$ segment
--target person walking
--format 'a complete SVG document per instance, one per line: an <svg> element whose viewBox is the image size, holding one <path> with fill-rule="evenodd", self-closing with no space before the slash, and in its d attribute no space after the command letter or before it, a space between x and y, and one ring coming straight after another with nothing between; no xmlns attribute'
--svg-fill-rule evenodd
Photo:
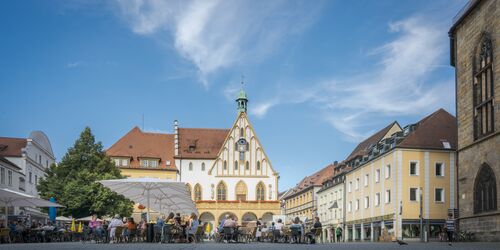
<svg viewBox="0 0 500 250"><path fill-rule="evenodd" d="M453 217L453 214L449 213L448 215L448 219L446 221L446 230L448 241L448 245L451 246L453 240L455 229L455 221Z"/></svg>
<svg viewBox="0 0 500 250"><path fill-rule="evenodd" d="M338 242L336 243L341 242L342 238L342 229L339 225L336 229L336 242Z"/></svg>

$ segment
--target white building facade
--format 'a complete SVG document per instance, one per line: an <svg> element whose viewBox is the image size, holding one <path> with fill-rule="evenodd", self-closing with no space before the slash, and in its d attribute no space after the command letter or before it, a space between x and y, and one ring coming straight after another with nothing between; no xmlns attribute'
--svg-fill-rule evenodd
<svg viewBox="0 0 500 250"><path fill-rule="evenodd" d="M240 221L251 221L260 218L267 221L271 220L273 215L280 215L280 206L278 198L278 183L279 175L273 168L248 118L246 111L247 98L242 90L237 100L238 106L238 116L232 127L228 129L179 128L176 120L174 124L175 164L179 170L178 180L187 183L187 187L197 205L200 215L200 219L211 223L220 221L226 214L230 214Z"/></svg>
<svg viewBox="0 0 500 250"><path fill-rule="evenodd" d="M344 180L345 176L341 165L335 164L334 176L323 182L323 186L317 193L317 200L318 216L323 227L322 237L323 235L323 242L342 242L342 236L339 240L335 237L337 228L343 230L345 206L344 201L344 193L345 189Z"/></svg>

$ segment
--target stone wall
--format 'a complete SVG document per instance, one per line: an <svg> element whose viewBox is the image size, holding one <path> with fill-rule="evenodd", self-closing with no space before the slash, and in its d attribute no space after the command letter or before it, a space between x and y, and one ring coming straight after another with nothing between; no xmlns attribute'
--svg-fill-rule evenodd
<svg viewBox="0 0 500 250"><path fill-rule="evenodd" d="M500 179L500 51L500 0L482 0L474 9L455 29L456 53L457 111L458 131L458 197L460 213L460 229L474 232L477 240L500 240L500 210L485 214L473 214L473 196L474 182L480 167L483 163L487 163L495 172L497 183ZM472 87L473 79L473 61L478 52L478 48L482 37L485 33L489 34L492 40L493 49L494 99L495 119L494 134L474 142L473 125L473 91ZM497 204L500 205L500 185L497 184Z"/></svg>
<svg viewBox="0 0 500 250"><path fill-rule="evenodd" d="M459 149L466 147L474 142L473 131L473 91L472 87L473 79L473 58L477 55L481 39L484 33L488 33L491 36L493 48L493 64L495 104L495 132L500 131L500 34L499 30L500 24L500 1L496 0L483 0L468 16L456 29L456 59L457 105L458 135L458 141Z"/></svg>

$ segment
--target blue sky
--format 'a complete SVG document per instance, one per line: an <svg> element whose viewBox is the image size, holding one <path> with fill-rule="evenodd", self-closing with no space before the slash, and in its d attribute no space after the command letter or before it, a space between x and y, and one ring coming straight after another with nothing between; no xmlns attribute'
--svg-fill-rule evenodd
<svg viewBox="0 0 500 250"><path fill-rule="evenodd" d="M90 126L98 139L107 148L134 126L142 126L143 114L145 131L172 132L173 119L178 119L182 127L229 128L236 117L235 96L240 87L241 74L245 76L245 89L249 96L249 113L251 121L273 165L280 173L280 190L293 186L304 177L334 161L344 159L360 140L396 119L402 125L413 122L441 107L454 114L454 74L448 59L449 44L447 34L453 18L466 1L398 1L143 1L0 1L0 82L3 107L0 111L0 136L25 137L33 130L42 130L48 135L59 160L85 126Z"/></svg>

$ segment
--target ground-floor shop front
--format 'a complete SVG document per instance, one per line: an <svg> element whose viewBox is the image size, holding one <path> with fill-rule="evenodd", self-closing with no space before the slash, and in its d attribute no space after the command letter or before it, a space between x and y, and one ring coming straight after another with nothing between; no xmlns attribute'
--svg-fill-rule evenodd
<svg viewBox="0 0 500 250"><path fill-rule="evenodd" d="M442 236L445 221L444 219L431 220L423 219L421 222L420 219L402 219L399 224L397 220L389 218L384 220L366 220L354 222L347 222L344 229L345 233L345 241L393 241L397 239L406 240L421 240L421 232L423 232L422 239L434 240L439 239L441 233ZM402 235L399 238L398 235Z"/></svg>

